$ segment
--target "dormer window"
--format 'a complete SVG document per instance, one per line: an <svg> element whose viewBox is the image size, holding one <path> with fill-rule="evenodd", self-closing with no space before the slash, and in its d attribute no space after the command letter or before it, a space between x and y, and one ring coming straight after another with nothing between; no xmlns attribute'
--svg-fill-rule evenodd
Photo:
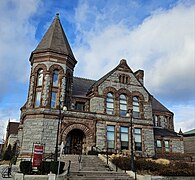
<svg viewBox="0 0 195 180"><path fill-rule="evenodd" d="M140 115L140 111L139 98L138 96L134 96L133 99L133 117L138 118Z"/></svg>
<svg viewBox="0 0 195 180"><path fill-rule="evenodd" d="M126 116L127 108L127 99L125 95L123 94L121 94L120 97L120 116Z"/></svg>
<svg viewBox="0 0 195 180"><path fill-rule="evenodd" d="M37 86L42 86L43 80L43 70L41 68L38 72L37 77Z"/></svg>
<svg viewBox="0 0 195 180"><path fill-rule="evenodd" d="M113 94L112 93L108 93L106 97L106 113L109 114L114 114L114 101Z"/></svg>
<svg viewBox="0 0 195 180"><path fill-rule="evenodd" d="M58 86L58 78L59 74L58 70L54 70L53 75L53 86Z"/></svg>

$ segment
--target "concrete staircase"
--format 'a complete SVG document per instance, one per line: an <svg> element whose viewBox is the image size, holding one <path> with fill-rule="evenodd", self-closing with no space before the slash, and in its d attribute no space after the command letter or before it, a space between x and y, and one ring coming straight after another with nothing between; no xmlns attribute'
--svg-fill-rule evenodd
<svg viewBox="0 0 195 180"><path fill-rule="evenodd" d="M70 175L65 179L69 180L67 179L72 180L130 180L134 179L132 178L125 173L121 172L119 172L111 171L107 165L101 160L96 156L92 155L82 155L81 158L81 164L79 168L79 156L77 155L64 155L62 158L63 161L65 161L65 168L67 169L69 159L71 162Z"/></svg>

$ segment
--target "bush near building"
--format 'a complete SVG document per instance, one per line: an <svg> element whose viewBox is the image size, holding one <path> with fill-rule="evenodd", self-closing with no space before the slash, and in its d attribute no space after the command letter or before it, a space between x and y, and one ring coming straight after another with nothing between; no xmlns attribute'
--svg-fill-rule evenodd
<svg viewBox="0 0 195 180"><path fill-rule="evenodd" d="M59 161L42 161L41 165L38 168L38 172L35 173L37 174L49 174L51 172L57 174L58 170ZM32 169L32 162L30 161L22 161L20 164L20 171L24 174L33 174ZM60 162L60 166L59 173L60 175L63 171L65 164L64 162Z"/></svg>
<svg viewBox="0 0 195 180"><path fill-rule="evenodd" d="M172 176L195 176L195 163L186 162L180 161L170 160L170 161L165 159L163 162L162 158L160 161L159 159L155 160L151 159L140 158L135 160L135 164L138 174L148 174L153 175ZM111 156L111 161L117 166L123 170L131 170L131 157L113 156Z"/></svg>

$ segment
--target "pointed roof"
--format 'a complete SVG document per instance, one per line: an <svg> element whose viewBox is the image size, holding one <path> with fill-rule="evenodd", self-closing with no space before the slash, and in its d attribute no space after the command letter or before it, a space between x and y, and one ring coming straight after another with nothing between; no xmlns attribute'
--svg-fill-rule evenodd
<svg viewBox="0 0 195 180"><path fill-rule="evenodd" d="M118 66L117 66L112 70L105 75L93 84L89 90L89 92L91 91L93 87L97 87L98 86L102 83L112 74L117 70L121 71L132 72L132 71L128 65L127 64L126 60L124 59L122 59L119 64Z"/></svg>
<svg viewBox="0 0 195 180"><path fill-rule="evenodd" d="M54 52L67 55L68 56L76 61L66 36L62 26L59 18L59 14L57 13L52 23L47 31L41 41L33 52L32 51L31 58L33 54L41 52Z"/></svg>

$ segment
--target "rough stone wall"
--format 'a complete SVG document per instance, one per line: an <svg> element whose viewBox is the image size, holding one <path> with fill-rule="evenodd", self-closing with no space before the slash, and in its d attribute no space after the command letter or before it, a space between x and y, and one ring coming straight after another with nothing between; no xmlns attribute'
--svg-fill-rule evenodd
<svg viewBox="0 0 195 180"><path fill-rule="evenodd" d="M90 112L103 113L104 113L104 100L105 102L104 98L94 97L90 99Z"/></svg>
<svg viewBox="0 0 195 180"><path fill-rule="evenodd" d="M177 153L184 153L184 149L183 140L181 139L173 139L170 141L170 145L172 148L172 152Z"/></svg>
<svg viewBox="0 0 195 180"><path fill-rule="evenodd" d="M148 129L147 128L142 130L144 131L143 134L144 132L143 136L144 150L144 152L143 152L145 156L153 156L155 154L154 147L155 149L154 144L154 137L153 130L152 128Z"/></svg>
<svg viewBox="0 0 195 180"><path fill-rule="evenodd" d="M27 103L28 101L27 106L27 108L31 107L33 103L33 99L34 95L33 90L35 82L34 81L34 76L31 76L30 81L29 89L28 98Z"/></svg>
<svg viewBox="0 0 195 180"><path fill-rule="evenodd" d="M103 97L104 93L103 92L105 89L110 87L115 88L116 91L118 91L121 89L127 89L130 93L137 92L138 92L143 95L144 99L143 106L143 115L145 119L150 119L152 122L152 106L150 101L149 100L149 95L147 91L145 90L131 72L130 74L127 74L130 75L130 84L119 83L119 74L121 73L116 71L107 78L103 83L99 85L98 90L98 96L91 98L90 103L90 110L91 112L104 113L105 103L105 97ZM116 103L119 104L119 102Z"/></svg>
<svg viewBox="0 0 195 180"><path fill-rule="evenodd" d="M50 82L51 78L49 74L46 74L44 78L44 87L43 85L44 88L42 94L42 106L47 106L49 103L49 96L50 86Z"/></svg>
<svg viewBox="0 0 195 180"><path fill-rule="evenodd" d="M21 153L26 154L31 153L32 151L33 142L34 143L40 143L45 144L45 153L49 153L54 152L55 144L56 140L57 126L58 121L53 119L34 118L32 119L26 119L23 126L24 131L23 132L23 141L22 146Z"/></svg>
<svg viewBox="0 0 195 180"><path fill-rule="evenodd" d="M183 137L184 143L184 152L186 153L195 155L195 134L194 136L190 136L184 137L186 136Z"/></svg>
<svg viewBox="0 0 195 180"><path fill-rule="evenodd" d="M104 124L100 122L99 121L96 125L96 146L101 150L106 148L105 145L106 130L106 128L105 124Z"/></svg>

